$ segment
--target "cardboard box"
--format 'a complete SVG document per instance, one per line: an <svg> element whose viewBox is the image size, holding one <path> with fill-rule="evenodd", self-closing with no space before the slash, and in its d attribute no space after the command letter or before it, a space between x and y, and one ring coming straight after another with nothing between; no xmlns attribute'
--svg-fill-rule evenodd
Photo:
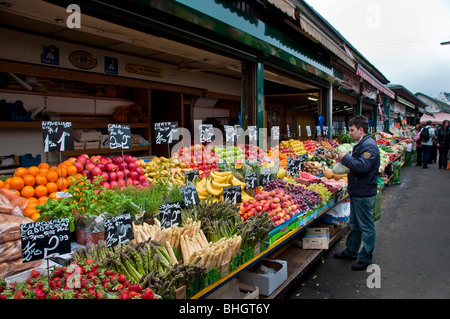
<svg viewBox="0 0 450 319"><path fill-rule="evenodd" d="M237 278L239 282L246 285L258 287L260 295L268 296L284 282L287 278L287 261L274 259L263 259L263 260L243 273Z"/></svg>
<svg viewBox="0 0 450 319"><path fill-rule="evenodd" d="M74 139L79 142L96 141L100 141L101 137L101 132L96 130L95 130L75 129L73 133Z"/></svg>
<svg viewBox="0 0 450 319"><path fill-rule="evenodd" d="M304 238L302 240L302 248L305 249L328 249L329 247L329 241L330 237L329 232L329 228L311 228L311 227L306 229L306 233Z"/></svg>
<svg viewBox="0 0 450 319"><path fill-rule="evenodd" d="M237 278L231 279L231 281L215 291L205 299L259 299L259 288L246 285L238 282Z"/></svg>

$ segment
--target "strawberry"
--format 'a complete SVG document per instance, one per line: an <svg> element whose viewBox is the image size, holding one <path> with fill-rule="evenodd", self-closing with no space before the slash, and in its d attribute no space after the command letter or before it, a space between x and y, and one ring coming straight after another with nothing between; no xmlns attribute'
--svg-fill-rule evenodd
<svg viewBox="0 0 450 319"><path fill-rule="evenodd" d="M45 299L46 295L44 291L38 288L36 288L35 291L37 298L38 299Z"/></svg>
<svg viewBox="0 0 450 319"><path fill-rule="evenodd" d="M122 274L120 275L119 276L118 281L123 284L126 280L125 276Z"/></svg>
<svg viewBox="0 0 450 319"><path fill-rule="evenodd" d="M40 275L39 271L37 271L33 269L31 272L31 276L32 278L36 278Z"/></svg>
<svg viewBox="0 0 450 319"><path fill-rule="evenodd" d="M142 296L142 299L154 299L154 294L151 288L149 288L145 290Z"/></svg>

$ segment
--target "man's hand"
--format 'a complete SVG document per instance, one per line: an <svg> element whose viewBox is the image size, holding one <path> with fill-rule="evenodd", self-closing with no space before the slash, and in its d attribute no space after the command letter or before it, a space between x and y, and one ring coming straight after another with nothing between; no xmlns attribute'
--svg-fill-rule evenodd
<svg viewBox="0 0 450 319"><path fill-rule="evenodd" d="M343 157L348 154L346 152L342 152L338 154L337 159L338 162L341 162Z"/></svg>

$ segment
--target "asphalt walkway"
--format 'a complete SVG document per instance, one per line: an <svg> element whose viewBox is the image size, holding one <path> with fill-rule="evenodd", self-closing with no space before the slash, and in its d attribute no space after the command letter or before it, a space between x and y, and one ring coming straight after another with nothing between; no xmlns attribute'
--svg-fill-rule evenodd
<svg viewBox="0 0 450 319"><path fill-rule="evenodd" d="M345 249L345 236L334 246L299 280L299 284L285 295L284 299L450 299L450 171L439 170L436 164L430 164L428 170L414 165L410 167L403 167L401 171L401 185L388 185L382 192L381 217L376 223L377 238L374 253L374 262L378 267L370 272L350 270L352 261L333 259L333 254ZM375 287L379 282L379 288Z"/></svg>

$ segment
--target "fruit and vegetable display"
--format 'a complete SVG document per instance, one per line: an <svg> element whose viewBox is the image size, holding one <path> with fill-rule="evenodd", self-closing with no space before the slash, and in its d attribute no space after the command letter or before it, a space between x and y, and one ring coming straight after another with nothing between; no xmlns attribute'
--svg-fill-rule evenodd
<svg viewBox="0 0 450 319"><path fill-rule="evenodd" d="M336 170L335 153L350 152L353 146L347 135L341 135L344 143L322 137L315 140L300 141L292 139L281 142L279 148L264 151L255 145L214 146L198 144L181 148L170 157L156 156L149 159L140 159L129 155L108 157L80 155L56 164L42 163L37 166L17 168L12 176L0 181L0 278L31 270L41 265L41 261L21 263L20 224L67 218L79 248L71 252L71 264L66 267L53 267L49 282L42 272L31 271L30 277L21 282L9 284L0 279L0 298L59 299L65 298L144 299L173 298L186 286L186 298L191 297L252 257L255 246L269 247L270 237L274 230L286 229L285 225L298 220L308 212L317 211L334 201L334 194L346 192L347 174ZM105 231L103 220L125 214L131 214L133 239L119 245L107 247L104 240L88 241L88 235ZM163 226L160 215L160 206L169 203L180 203L180 221L170 226ZM394 156L398 157L404 149L403 143L383 143L380 147L381 161L388 163ZM180 188L193 184L200 202L194 205L186 204ZM240 202L226 200L224 190L232 186L240 188ZM292 174L287 170L288 158L302 159L302 169ZM197 169L200 175L191 182L186 182L185 173ZM257 185L249 189L246 178L249 173L256 174ZM79 285L74 287L72 277L80 270ZM261 175L270 171L270 178L262 185ZM274 162L278 155L278 167Z"/></svg>

